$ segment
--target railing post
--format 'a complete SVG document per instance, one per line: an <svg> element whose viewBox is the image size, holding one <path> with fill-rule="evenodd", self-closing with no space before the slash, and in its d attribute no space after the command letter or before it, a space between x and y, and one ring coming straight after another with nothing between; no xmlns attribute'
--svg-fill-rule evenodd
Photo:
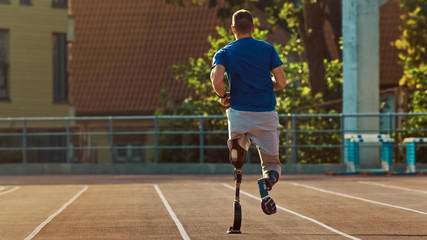
<svg viewBox="0 0 427 240"><path fill-rule="evenodd" d="M24 117L23 121L22 138L22 148L23 146L22 153L22 161L24 164L27 163L27 121Z"/></svg>
<svg viewBox="0 0 427 240"><path fill-rule="evenodd" d="M70 163L71 150L70 147L71 140L70 139L70 121L69 117L67 117L66 122L66 162L69 163Z"/></svg>
<svg viewBox="0 0 427 240"><path fill-rule="evenodd" d="M344 119L344 115L342 114L340 114L340 125L341 145L341 149L340 153L341 157L341 164L346 163L345 160L346 148L345 150L346 144L345 146L344 131L344 123L345 123Z"/></svg>
<svg viewBox="0 0 427 240"><path fill-rule="evenodd" d="M109 118L109 128L110 150L110 164L113 164L114 160L114 136L113 138L114 131L113 122L113 118L111 115Z"/></svg>
<svg viewBox="0 0 427 240"><path fill-rule="evenodd" d="M394 127L393 123L394 117L394 113L390 112L389 113L389 127L390 125L389 132L389 137L392 138L393 138L393 133ZM396 151L395 153L394 143L398 143L399 142L396 141L388 143L391 147L390 152L391 150L391 158L388 160L390 160L390 164L393 164L393 158L394 156L398 156L397 153ZM398 157L396 159L396 163L398 158ZM396 148L397 150L397 147Z"/></svg>
<svg viewBox="0 0 427 240"><path fill-rule="evenodd" d="M200 125L199 142L199 163L202 164L203 164L204 160L204 133L203 120L203 116L201 116L200 119Z"/></svg>
<svg viewBox="0 0 427 240"><path fill-rule="evenodd" d="M289 136L289 129L291 128L290 124L289 119L290 114L289 113L287 117L285 117L285 129L286 127L285 134L285 146L286 162L287 164L291 164L292 162L292 148L289 148L290 139Z"/></svg>
<svg viewBox="0 0 427 240"><path fill-rule="evenodd" d="M297 143L296 126L296 117L294 113L292 116L292 164L296 164L297 162L297 153L296 155L297 147Z"/></svg>
<svg viewBox="0 0 427 240"><path fill-rule="evenodd" d="M158 162L158 118L159 117L155 116L154 121L154 163L157 164Z"/></svg>

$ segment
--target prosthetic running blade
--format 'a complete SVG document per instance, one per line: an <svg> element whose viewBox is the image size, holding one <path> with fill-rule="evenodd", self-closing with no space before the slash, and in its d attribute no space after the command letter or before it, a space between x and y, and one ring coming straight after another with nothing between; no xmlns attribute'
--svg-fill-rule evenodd
<svg viewBox="0 0 427 240"><path fill-rule="evenodd" d="M229 228L230 229L226 232L229 234L239 234L241 233L240 229L241 227L242 213L240 202L240 196L239 198L240 192L240 186L242 178L242 170L240 169L236 169L236 167L234 171L235 179L235 190L234 209L234 219L233 226Z"/></svg>
<svg viewBox="0 0 427 240"><path fill-rule="evenodd" d="M234 219L233 226L226 232L229 234L240 234L241 232L240 227L241 229L241 223L242 215L241 206L239 202L235 201L234 204Z"/></svg>

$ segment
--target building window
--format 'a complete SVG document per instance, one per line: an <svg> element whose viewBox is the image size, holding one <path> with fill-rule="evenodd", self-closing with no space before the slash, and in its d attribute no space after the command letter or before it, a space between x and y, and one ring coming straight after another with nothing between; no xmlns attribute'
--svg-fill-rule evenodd
<svg viewBox="0 0 427 240"><path fill-rule="evenodd" d="M0 29L0 101L10 100L9 99L9 90L8 86L9 76L8 71L9 73L9 32L8 30Z"/></svg>
<svg viewBox="0 0 427 240"><path fill-rule="evenodd" d="M32 5L32 0L20 0L20 5Z"/></svg>
<svg viewBox="0 0 427 240"><path fill-rule="evenodd" d="M53 36L53 99L54 103L68 103L68 86L66 66L66 58L67 60L66 51L66 33L54 33Z"/></svg>
<svg viewBox="0 0 427 240"><path fill-rule="evenodd" d="M115 146L115 162L119 163L134 162L145 162L145 152L142 145L124 144L120 144Z"/></svg>
<svg viewBox="0 0 427 240"><path fill-rule="evenodd" d="M52 0L52 7L57 8L67 8L67 0Z"/></svg>

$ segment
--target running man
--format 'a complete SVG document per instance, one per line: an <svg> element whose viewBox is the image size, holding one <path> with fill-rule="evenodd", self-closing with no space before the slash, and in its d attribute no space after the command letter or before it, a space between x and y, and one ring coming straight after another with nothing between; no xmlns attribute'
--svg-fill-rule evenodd
<svg viewBox="0 0 427 240"><path fill-rule="evenodd" d="M286 81L280 58L272 45L266 42L253 39L252 34L255 30L251 13L246 10L239 10L233 14L231 27L236 40L230 43L215 54L210 77L214 89L220 100L221 106L231 106L227 110L229 137L227 144L230 151L230 162L237 168L242 167L246 160L246 155L252 139L257 146L261 162L263 177L258 182L262 199L262 210L268 215L276 212L276 207L274 202L268 194L274 184L278 181L281 171L281 166L279 158L279 121L277 113L275 112L276 100L273 89L283 89L286 85ZM230 88L230 92L226 91L223 79L226 72Z"/></svg>

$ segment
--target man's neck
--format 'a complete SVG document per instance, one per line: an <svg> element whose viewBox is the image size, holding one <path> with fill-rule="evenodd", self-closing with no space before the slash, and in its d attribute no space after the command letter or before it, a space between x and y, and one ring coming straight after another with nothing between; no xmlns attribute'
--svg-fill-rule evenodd
<svg viewBox="0 0 427 240"><path fill-rule="evenodd" d="M237 40L244 38L252 37L252 34L245 34L239 35L235 34L236 41Z"/></svg>

